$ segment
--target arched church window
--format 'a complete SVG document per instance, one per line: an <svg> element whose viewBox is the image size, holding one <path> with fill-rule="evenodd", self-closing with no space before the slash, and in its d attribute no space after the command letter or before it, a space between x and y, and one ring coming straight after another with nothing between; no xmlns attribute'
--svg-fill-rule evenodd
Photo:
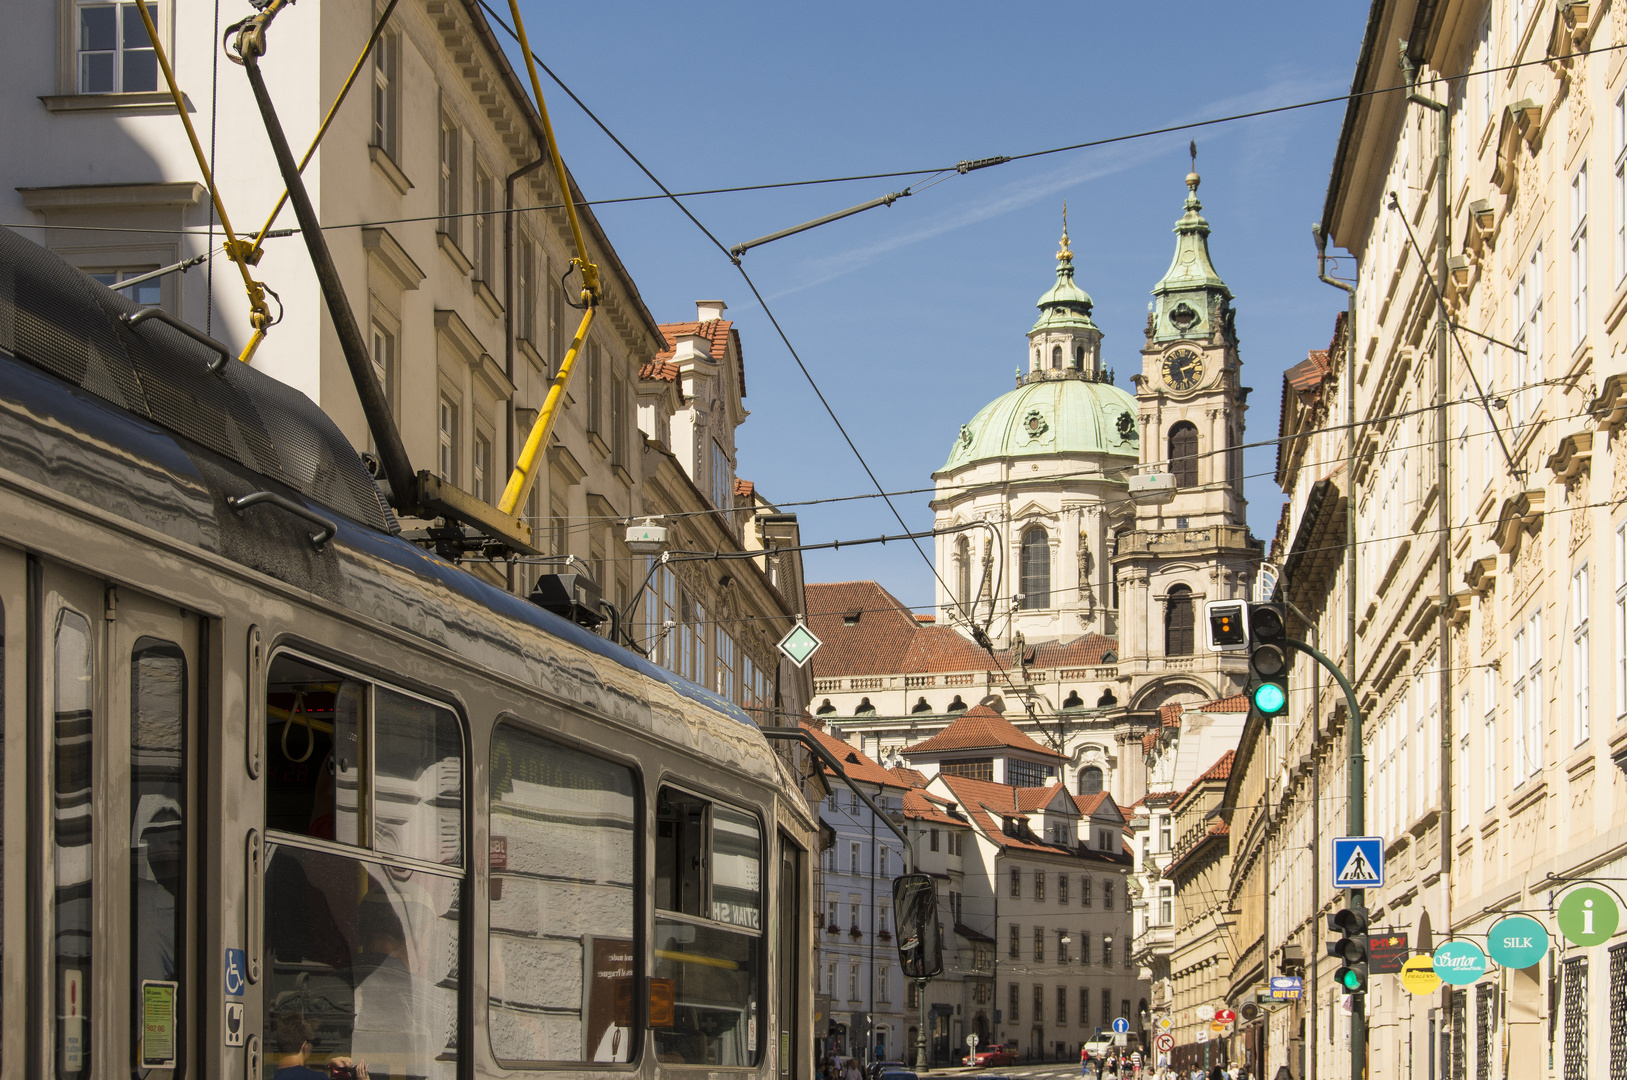
<svg viewBox="0 0 1627 1080"><path fill-rule="evenodd" d="M923 696L919 698L917 702L911 709L911 714L928 713L932 712L932 708Z"/></svg>
<svg viewBox="0 0 1627 1080"><path fill-rule="evenodd" d="M1072 690L1062 704L1062 708L1066 709L1083 708L1083 701L1076 690Z"/></svg>
<svg viewBox="0 0 1627 1080"><path fill-rule="evenodd" d="M1175 585L1169 589L1166 601L1165 628L1166 633L1165 656L1191 656L1194 651L1194 616L1191 589L1184 585Z"/></svg>
<svg viewBox="0 0 1627 1080"><path fill-rule="evenodd" d="M1078 779L1078 794L1083 796L1101 793L1103 786L1103 772L1101 768L1094 766L1088 766L1080 771Z"/></svg>
<svg viewBox="0 0 1627 1080"><path fill-rule="evenodd" d="M877 710L868 697L864 697L858 706L855 711L855 715L859 715L874 714Z"/></svg>
<svg viewBox="0 0 1627 1080"><path fill-rule="evenodd" d="M1103 691L1096 704L1098 708L1111 707L1117 705L1117 699L1110 688Z"/></svg>
<svg viewBox="0 0 1627 1080"><path fill-rule="evenodd" d="M1198 452L1198 430L1191 422L1181 422L1171 428L1169 436L1169 470L1178 488L1195 487L1198 482L1197 456Z"/></svg>
<svg viewBox="0 0 1627 1080"><path fill-rule="evenodd" d="M826 698L816 711L816 715L827 715L835 713L837 710L829 698Z"/></svg>
<svg viewBox="0 0 1627 1080"><path fill-rule="evenodd" d="M956 598L962 609L958 614L964 617L970 617L971 591L970 548L968 539L963 536L955 541L955 552Z"/></svg>
<svg viewBox="0 0 1627 1080"><path fill-rule="evenodd" d="M956 694L952 702L946 707L946 713L955 713L967 710L968 707L960 695Z"/></svg>
<svg viewBox="0 0 1627 1080"><path fill-rule="evenodd" d="M1060 369L1062 365L1062 349L1060 345L1054 345L1051 352L1051 365L1052 369Z"/></svg>
<svg viewBox="0 0 1627 1080"><path fill-rule="evenodd" d="M1048 539L1044 529L1036 527L1024 532L1021 543L1020 566L1020 589L1023 598L1019 607L1023 610L1038 610L1050 607L1050 553Z"/></svg>
<svg viewBox="0 0 1627 1080"><path fill-rule="evenodd" d="M1075 362L1074 366L1076 370L1082 368L1085 357L1085 349L1083 345L1076 345L1075 350Z"/></svg>

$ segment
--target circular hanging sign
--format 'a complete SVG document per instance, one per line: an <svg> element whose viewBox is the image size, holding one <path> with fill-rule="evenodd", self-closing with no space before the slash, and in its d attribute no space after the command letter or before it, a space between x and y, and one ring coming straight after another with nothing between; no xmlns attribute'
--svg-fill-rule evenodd
<svg viewBox="0 0 1627 1080"><path fill-rule="evenodd" d="M1593 887L1583 887L1570 892L1559 905L1557 919L1560 934L1570 943L1580 946L1591 946L1603 943L1613 935L1620 921L1620 912L1614 897L1607 891Z"/></svg>
<svg viewBox="0 0 1627 1080"><path fill-rule="evenodd" d="M1499 920L1488 931L1487 950L1491 958L1501 966L1514 969L1524 969L1538 963L1546 953L1550 944L1547 930L1536 920L1526 915L1512 915Z"/></svg>
<svg viewBox="0 0 1627 1080"><path fill-rule="evenodd" d="M1457 986L1471 985L1487 972L1487 957L1477 944L1467 941L1450 941L1437 948L1433 956L1434 973L1444 982Z"/></svg>
<svg viewBox="0 0 1627 1080"><path fill-rule="evenodd" d="M1216 1010L1215 1019L1223 1023L1231 1023L1235 1022L1237 1015L1235 1011L1228 1008Z"/></svg>
<svg viewBox="0 0 1627 1080"><path fill-rule="evenodd" d="M1432 994L1438 990L1442 981L1435 971L1432 958L1427 955L1417 955L1404 962L1401 969L1401 980L1403 988L1414 995L1425 996Z"/></svg>
<svg viewBox="0 0 1627 1080"><path fill-rule="evenodd" d="M1216 1014L1213 1005L1203 1004L1196 1007L1196 1015L1199 1020L1204 1021L1212 1020Z"/></svg>
<svg viewBox="0 0 1627 1080"><path fill-rule="evenodd" d="M1209 1032L1216 1034L1223 1034L1227 1032L1229 1024L1218 1021L1211 1021L1209 1024Z"/></svg>

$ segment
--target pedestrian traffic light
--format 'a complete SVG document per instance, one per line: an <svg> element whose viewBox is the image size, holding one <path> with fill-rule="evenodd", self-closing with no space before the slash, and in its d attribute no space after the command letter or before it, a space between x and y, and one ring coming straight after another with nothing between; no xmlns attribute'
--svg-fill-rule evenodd
<svg viewBox="0 0 1627 1080"><path fill-rule="evenodd" d="M1339 940L1327 942L1328 954L1340 960L1341 964L1334 977L1336 983L1345 993L1363 993L1367 989L1369 948L1367 911L1360 907L1348 907L1328 916L1329 933L1340 933Z"/></svg>
<svg viewBox="0 0 1627 1080"><path fill-rule="evenodd" d="M1288 658L1282 643L1286 638L1282 607L1270 604L1256 604L1249 607L1247 615L1251 648L1250 657L1251 682L1250 699L1256 711L1268 721L1286 711Z"/></svg>

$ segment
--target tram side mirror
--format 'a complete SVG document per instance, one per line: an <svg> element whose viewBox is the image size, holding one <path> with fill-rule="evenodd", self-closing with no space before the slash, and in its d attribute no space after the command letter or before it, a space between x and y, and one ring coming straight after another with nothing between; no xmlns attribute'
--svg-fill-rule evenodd
<svg viewBox="0 0 1627 1080"><path fill-rule="evenodd" d="M672 979L650 978L649 983L648 1005L649 1009L649 1024L651 1028L672 1028L675 1024L675 987Z"/></svg>
<svg viewBox="0 0 1627 1080"><path fill-rule="evenodd" d="M910 979L927 979L937 977L943 970L942 946L937 910L935 881L927 874L906 874L895 879L893 885L893 905L897 920L899 957L904 976Z"/></svg>

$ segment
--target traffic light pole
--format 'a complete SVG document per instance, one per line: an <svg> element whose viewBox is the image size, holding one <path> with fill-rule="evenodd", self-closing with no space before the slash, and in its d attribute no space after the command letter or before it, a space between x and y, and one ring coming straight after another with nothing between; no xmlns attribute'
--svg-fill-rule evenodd
<svg viewBox="0 0 1627 1080"><path fill-rule="evenodd" d="M1340 667L1317 649L1303 642L1284 637L1277 643L1286 648L1307 655L1333 676L1345 695L1349 717L1347 787L1348 806L1347 829L1350 836L1362 836L1365 831L1365 757L1363 749L1363 718L1352 685ZM1350 1048L1351 1052L1350 1080L1365 1080L1366 1042L1365 994L1354 992L1351 996ZM1348 889L1349 907L1365 910L1365 889Z"/></svg>

